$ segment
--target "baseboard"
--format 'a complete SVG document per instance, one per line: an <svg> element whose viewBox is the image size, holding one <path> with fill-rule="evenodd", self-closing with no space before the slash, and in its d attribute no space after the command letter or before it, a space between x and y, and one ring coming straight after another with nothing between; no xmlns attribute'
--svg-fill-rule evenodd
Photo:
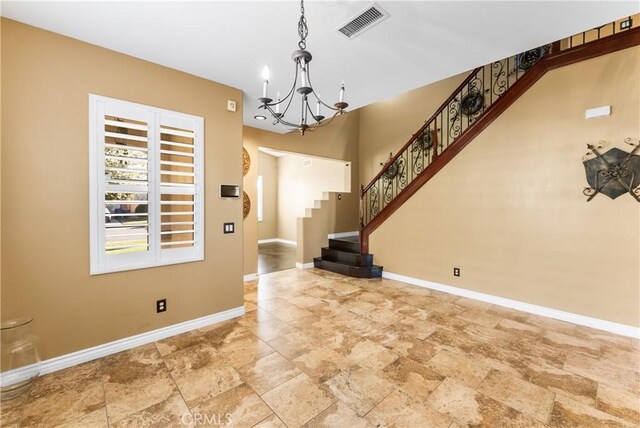
<svg viewBox="0 0 640 428"><path fill-rule="evenodd" d="M313 262L307 263L302 263L296 262L296 268L299 269L310 269L314 267L314 263Z"/></svg>
<svg viewBox="0 0 640 428"><path fill-rule="evenodd" d="M159 340L241 316L245 313L244 306L236 308L195 319L111 342L43 361L40 367L42 375L87 362ZM30 366L20 368L0 373L0 385L4 386L14 384Z"/></svg>
<svg viewBox="0 0 640 428"><path fill-rule="evenodd" d="M346 237L359 236L359 231L352 231L350 232L344 232L328 234L328 239L333 239L342 238Z"/></svg>
<svg viewBox="0 0 640 428"><path fill-rule="evenodd" d="M297 246L297 242L292 240L287 240L279 238L271 238L273 239L268 239L258 240L258 244L276 243L280 243L296 247Z"/></svg>
<svg viewBox="0 0 640 428"><path fill-rule="evenodd" d="M253 273L251 274L247 274L243 276L243 281L246 282L256 280L258 279L258 275L257 273Z"/></svg>
<svg viewBox="0 0 640 428"><path fill-rule="evenodd" d="M474 291L420 279L383 271L383 278L395 280L418 286L493 304L534 314L556 319L567 322L609 332L620 335L635 338L640 338L640 328L599 319L546 307Z"/></svg>

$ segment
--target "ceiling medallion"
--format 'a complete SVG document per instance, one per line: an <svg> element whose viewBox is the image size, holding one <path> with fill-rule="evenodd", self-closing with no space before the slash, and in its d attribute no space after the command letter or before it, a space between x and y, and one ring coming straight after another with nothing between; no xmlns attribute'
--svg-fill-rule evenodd
<svg viewBox="0 0 640 428"><path fill-rule="evenodd" d="M257 99L262 104L258 107L268 111L274 119L273 125L280 124L291 129L298 129L302 136L308 131L312 131L331 122L336 116L347 113L345 109L349 106L344 100L344 82L342 82L339 92L339 101L332 107L322 101L318 93L313 89L310 77L310 63L312 59L311 53L306 50L306 39L308 35L307 22L304 13L304 0L301 0L300 5L301 14L298 24L298 33L300 40L298 44L299 49L294 51L292 55L296 70L293 85L285 97L281 99L279 91L275 102L268 96L268 87L269 71L266 65L263 71L263 88L262 97ZM299 122L295 123L285 119L296 93L301 95L301 109ZM322 114L323 107L335 113L328 120L322 121L326 118ZM313 100L309 100L309 95L313 95L315 102L315 114L310 104Z"/></svg>

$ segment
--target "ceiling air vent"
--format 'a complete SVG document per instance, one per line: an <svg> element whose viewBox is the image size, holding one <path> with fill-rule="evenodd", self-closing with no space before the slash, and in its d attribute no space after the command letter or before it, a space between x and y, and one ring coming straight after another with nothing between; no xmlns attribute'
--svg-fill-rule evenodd
<svg viewBox="0 0 640 428"><path fill-rule="evenodd" d="M336 30L350 39L351 39L361 34L375 25L381 22L389 16L381 7L374 3L364 9L354 17L350 19Z"/></svg>

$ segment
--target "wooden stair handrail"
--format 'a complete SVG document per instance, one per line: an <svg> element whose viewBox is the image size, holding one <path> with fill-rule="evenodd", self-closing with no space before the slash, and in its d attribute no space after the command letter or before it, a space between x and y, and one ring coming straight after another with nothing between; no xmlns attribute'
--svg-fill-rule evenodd
<svg viewBox="0 0 640 428"><path fill-rule="evenodd" d="M373 218L360 231L361 253L368 253L368 236L420 188L438 172L478 135L545 74L550 70L640 45L640 26L601 39L549 54L538 61L499 98L489 107L485 111L483 115L475 121L431 163ZM412 138L424 130L429 122L428 120ZM402 153L414 139L412 139L397 153ZM376 181L382 174L384 170L371 182ZM461 88L460 86L454 93L455 96ZM447 103L452 100L449 96ZM475 74L475 69L471 76ZM366 189L362 192L363 196Z"/></svg>

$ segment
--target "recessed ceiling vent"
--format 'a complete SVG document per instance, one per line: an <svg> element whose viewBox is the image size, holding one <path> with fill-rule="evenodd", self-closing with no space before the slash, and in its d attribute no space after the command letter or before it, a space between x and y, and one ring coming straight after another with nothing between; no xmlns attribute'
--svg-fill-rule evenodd
<svg viewBox="0 0 640 428"><path fill-rule="evenodd" d="M352 39L361 34L389 17L389 15L381 7L374 3L364 9L354 17L350 19L336 30L350 39Z"/></svg>

